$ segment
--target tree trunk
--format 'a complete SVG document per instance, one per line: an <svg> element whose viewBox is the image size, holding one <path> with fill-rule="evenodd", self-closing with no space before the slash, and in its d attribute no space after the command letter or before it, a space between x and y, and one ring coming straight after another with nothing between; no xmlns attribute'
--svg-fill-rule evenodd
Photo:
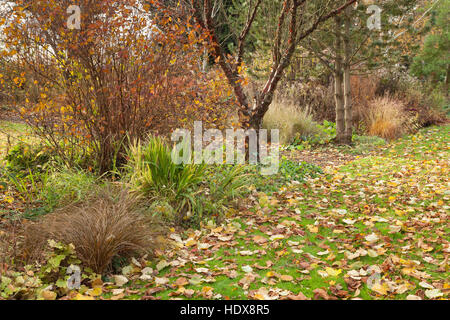
<svg viewBox="0 0 450 320"><path fill-rule="evenodd" d="M341 34L339 30L341 26L341 19L338 15L335 19L336 23L336 49L336 59L334 76L335 88L336 117L336 143L345 143L345 111L344 106L343 83L343 73L342 50L342 41Z"/></svg>
<svg viewBox="0 0 450 320"><path fill-rule="evenodd" d="M344 106L343 85L343 81L342 66L339 66L339 70L335 73L334 77L335 87L335 92L336 114L336 142L340 144L345 142L345 137L346 133L345 128L345 110ZM338 63L336 63L336 67L338 67Z"/></svg>
<svg viewBox="0 0 450 320"><path fill-rule="evenodd" d="M353 128L353 111L351 91L350 74L350 67L345 65L344 70L344 108L345 128L345 132L344 143L349 144L352 142Z"/></svg>
<svg viewBox="0 0 450 320"><path fill-rule="evenodd" d="M447 67L447 72L445 81L445 85L444 87L446 96L450 95L449 94L449 90L450 76L450 64L448 64Z"/></svg>
<svg viewBox="0 0 450 320"><path fill-rule="evenodd" d="M345 23L344 48L344 98L345 120L345 136L343 142L347 144L351 144L352 140L353 130L353 111L351 85L350 77L351 75L351 58L352 50L351 52L350 34L351 12L351 7L346 8Z"/></svg>

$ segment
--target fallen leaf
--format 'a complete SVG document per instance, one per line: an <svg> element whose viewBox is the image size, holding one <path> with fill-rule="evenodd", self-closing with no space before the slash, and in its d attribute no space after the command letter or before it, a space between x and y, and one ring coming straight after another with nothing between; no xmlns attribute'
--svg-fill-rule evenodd
<svg viewBox="0 0 450 320"><path fill-rule="evenodd" d="M49 290L44 290L43 292L42 290L41 296L42 296L44 300L56 300L57 296L58 295L54 292Z"/></svg>
<svg viewBox="0 0 450 320"><path fill-rule="evenodd" d="M294 294L289 295L286 297L285 298L285 299L290 300L311 300L305 296L302 292L299 292L298 295L292 295Z"/></svg>
<svg viewBox="0 0 450 320"><path fill-rule="evenodd" d="M294 278L290 275L281 275L280 278L282 281L293 281Z"/></svg>
<svg viewBox="0 0 450 320"><path fill-rule="evenodd" d="M166 260L162 260L156 265L156 269L159 271L160 271L169 266L169 264Z"/></svg>
<svg viewBox="0 0 450 320"><path fill-rule="evenodd" d="M425 290L425 296L429 298L430 299L438 298L443 296L443 293L438 289L433 289L431 290Z"/></svg>
<svg viewBox="0 0 450 320"><path fill-rule="evenodd" d="M175 281L175 285L180 286L184 286L189 284L189 282L185 277L181 277L179 278Z"/></svg>
<svg viewBox="0 0 450 320"><path fill-rule="evenodd" d="M114 281L117 286L122 286L128 282L129 281L128 278L122 275L114 275Z"/></svg>

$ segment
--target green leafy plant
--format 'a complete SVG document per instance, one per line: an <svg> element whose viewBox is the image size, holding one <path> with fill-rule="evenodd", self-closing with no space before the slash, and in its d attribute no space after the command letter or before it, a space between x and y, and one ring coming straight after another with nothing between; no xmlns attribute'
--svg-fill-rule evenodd
<svg viewBox="0 0 450 320"><path fill-rule="evenodd" d="M313 146L320 145L324 145L330 143L336 136L336 127L335 123L324 120L323 125L316 125L317 132L313 134L305 136L303 135L297 134L291 144L286 148L289 150L295 149L298 150L302 150L309 149Z"/></svg>
<svg viewBox="0 0 450 320"><path fill-rule="evenodd" d="M323 173L322 169L316 165L305 162L298 162L290 160L283 156L280 162L279 172L275 175L271 176L262 176L259 172L259 166L247 166L247 172L249 173L250 181L249 183L253 185L256 189L258 191L269 193L277 192L281 186L285 185L293 181L303 182L308 178L314 178Z"/></svg>
<svg viewBox="0 0 450 320"><path fill-rule="evenodd" d="M50 250L45 253L46 257L45 258L46 263L41 267L40 274L40 279L46 283L56 282L57 280L61 278L67 281L66 276L66 272L67 268L71 265L77 265L81 264L81 260L77 259L75 248L73 244L65 244L61 242L57 242L49 238L48 243Z"/></svg>
<svg viewBox="0 0 450 320"><path fill-rule="evenodd" d="M44 166L50 161L51 157L51 149L47 147L40 145L30 145L23 142L19 142L19 143L12 147L9 152L6 156L5 159L7 163L6 167L8 171L18 173L22 173L27 174L31 168L34 171L38 170L43 171L45 170Z"/></svg>
<svg viewBox="0 0 450 320"><path fill-rule="evenodd" d="M191 216L196 205L196 197L201 191L199 188L200 183L205 180L206 169L206 165L186 164L175 164L172 160L172 150L161 138L155 137L150 137L147 143L143 146L141 142L136 142L131 145L128 151L128 155L129 161L127 165L127 170L133 190L145 196L156 204L171 208L171 210L165 210L165 214L179 223Z"/></svg>
<svg viewBox="0 0 450 320"><path fill-rule="evenodd" d="M45 183L43 185L41 193L41 198L47 208L51 210L58 207L61 207L68 204L80 201L93 191L92 190L99 184L99 179L93 174L84 170L73 168L69 169L62 167L48 173Z"/></svg>
<svg viewBox="0 0 450 320"><path fill-rule="evenodd" d="M304 182L306 177L314 177L322 173L322 170L318 167L312 164L303 161L299 163L288 159L283 159L280 164L280 174L285 181L290 181L294 180L300 182Z"/></svg>
<svg viewBox="0 0 450 320"><path fill-rule="evenodd" d="M56 241L52 239L49 239L44 245L43 259L34 263L29 265L25 265L22 271L8 271L0 276L0 297L4 299L23 299L54 300L60 297L68 294L71 289L68 285L71 274L68 269L79 269L80 282L86 279L98 279L99 275L95 274L88 268L83 268L80 258L78 259L74 245Z"/></svg>
<svg viewBox="0 0 450 320"><path fill-rule="evenodd" d="M224 165L222 166L212 166L208 168L208 177L204 184L206 191L198 196L196 203L197 218L201 220L204 218L214 218L220 222L222 219L224 213L233 201L240 198L248 192L249 176L244 166L240 165Z"/></svg>

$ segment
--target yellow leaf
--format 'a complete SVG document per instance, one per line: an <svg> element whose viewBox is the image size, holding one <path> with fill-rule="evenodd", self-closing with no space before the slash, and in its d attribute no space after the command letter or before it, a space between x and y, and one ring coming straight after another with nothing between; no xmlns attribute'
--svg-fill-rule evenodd
<svg viewBox="0 0 450 320"><path fill-rule="evenodd" d="M94 298L90 296L86 296L79 293L75 296L74 300L95 300Z"/></svg>
<svg viewBox="0 0 450 320"><path fill-rule="evenodd" d="M4 199L4 201L10 204L12 204L14 202L14 198L10 197L11 196L6 196Z"/></svg>
<svg viewBox="0 0 450 320"><path fill-rule="evenodd" d="M332 268L328 267L325 270L329 275L335 277L339 275L342 271L341 269L336 270Z"/></svg>
<svg viewBox="0 0 450 320"><path fill-rule="evenodd" d="M197 241L193 239L189 239L191 240L186 241L186 246L190 247L191 246L195 245L197 242Z"/></svg>
<svg viewBox="0 0 450 320"><path fill-rule="evenodd" d="M265 297L261 294L258 293L254 295L254 298L257 300L265 300Z"/></svg>
<svg viewBox="0 0 450 320"><path fill-rule="evenodd" d="M98 296L102 294L102 288L100 287L96 287L92 289L87 292L88 295L92 297L94 297Z"/></svg>
<svg viewBox="0 0 450 320"><path fill-rule="evenodd" d="M211 287L206 286L204 287L203 287L201 291L203 292L201 293L208 295L212 294L213 288Z"/></svg>
<svg viewBox="0 0 450 320"><path fill-rule="evenodd" d="M379 283L375 283L370 289L375 292L382 295L386 295L388 291L388 287L386 283L381 284Z"/></svg>

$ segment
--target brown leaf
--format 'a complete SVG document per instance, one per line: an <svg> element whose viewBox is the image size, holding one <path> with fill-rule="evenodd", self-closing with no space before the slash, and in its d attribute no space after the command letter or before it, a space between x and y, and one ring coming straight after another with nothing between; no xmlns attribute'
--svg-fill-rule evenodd
<svg viewBox="0 0 450 320"><path fill-rule="evenodd" d="M325 290L321 288L318 288L313 291L314 295L314 299L317 300L320 298L324 299L325 300L336 300L336 298L328 295L328 294Z"/></svg>
<svg viewBox="0 0 450 320"><path fill-rule="evenodd" d="M263 244L267 242L268 240L264 237L259 235L256 235L253 237L253 241L258 244Z"/></svg>
<svg viewBox="0 0 450 320"><path fill-rule="evenodd" d="M153 287L155 288L150 288L146 291L146 295L154 295L154 294L165 290L164 288L160 287Z"/></svg>
<svg viewBox="0 0 450 320"><path fill-rule="evenodd" d="M182 277L178 278L175 282L175 285L180 286L184 286L189 284L189 282L186 278Z"/></svg>
<svg viewBox="0 0 450 320"><path fill-rule="evenodd" d="M289 295L284 299L289 300L310 300L309 298L305 296L302 292L299 292L298 295L294 295L294 294Z"/></svg>
<svg viewBox="0 0 450 320"><path fill-rule="evenodd" d="M255 281L256 280L256 276L254 274L250 273L247 273L238 283L239 285L243 287L244 290L248 289L251 283Z"/></svg>
<svg viewBox="0 0 450 320"><path fill-rule="evenodd" d="M183 294L188 298L190 298L194 295L195 291L192 289L186 289Z"/></svg>
<svg viewBox="0 0 450 320"><path fill-rule="evenodd" d="M283 281L293 281L294 278L292 276L288 275L281 275L279 278Z"/></svg>

